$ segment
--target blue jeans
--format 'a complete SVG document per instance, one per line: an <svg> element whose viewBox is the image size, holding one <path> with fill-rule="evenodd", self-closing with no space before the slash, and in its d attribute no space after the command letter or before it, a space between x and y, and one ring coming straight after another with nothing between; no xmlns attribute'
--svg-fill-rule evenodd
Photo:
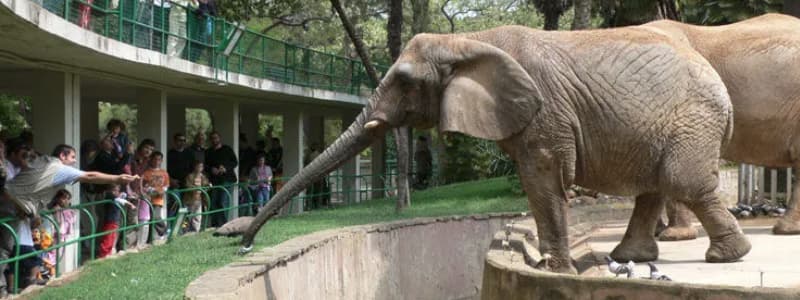
<svg viewBox="0 0 800 300"><path fill-rule="evenodd" d="M262 207L269 201L270 197L270 191L269 187L257 187L254 191L259 208Z"/></svg>
<svg viewBox="0 0 800 300"><path fill-rule="evenodd" d="M228 192L230 191L228 187L220 188L212 188L211 201L209 211L211 211L230 207L230 198ZM227 219L228 211L218 211L220 212L215 212L210 215L210 227L220 227L226 223L227 223Z"/></svg>

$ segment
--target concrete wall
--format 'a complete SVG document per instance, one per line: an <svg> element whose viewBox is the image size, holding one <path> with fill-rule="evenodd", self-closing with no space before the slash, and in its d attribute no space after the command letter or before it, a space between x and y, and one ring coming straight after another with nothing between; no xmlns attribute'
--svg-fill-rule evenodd
<svg viewBox="0 0 800 300"><path fill-rule="evenodd" d="M740 287L701 285L671 282L644 280L620 280L608 277L597 277L571 276L527 270L501 262L501 255L490 254L485 263L481 299L495 299L514 300L518 299L575 300L591 299L604 300L632 300L636 299L659 300L673 300L686 299L703 300L707 299L722 300L747 299L751 300L768 299L772 300L789 299L800 299L800 292L796 289L775 289L765 288L755 289Z"/></svg>
<svg viewBox="0 0 800 300"><path fill-rule="evenodd" d="M189 285L185 294L188 299L452 299L475 298L479 293L484 258L494 233L513 218L520 217L519 213L476 217L454 217L419 219L383 224L352 227L336 231L326 231L293 239L272 248L268 248L239 262L206 273Z"/></svg>

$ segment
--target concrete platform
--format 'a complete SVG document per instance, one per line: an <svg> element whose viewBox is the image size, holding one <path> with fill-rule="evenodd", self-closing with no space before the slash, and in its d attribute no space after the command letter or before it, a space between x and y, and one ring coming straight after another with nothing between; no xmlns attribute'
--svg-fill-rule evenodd
<svg viewBox="0 0 800 300"><path fill-rule="evenodd" d="M700 235L696 240L672 242L658 242L660 253L659 258L655 263L659 270L678 282L701 284L728 285L746 287L800 287L800 236L779 236L771 234L771 228L777 219L756 219L742 222L742 227L753 246L751 252L740 261L735 263L713 264L704 262L705 252L709 244L709 240L702 228L697 224ZM596 230L587 242L599 262L621 241L627 224L612 224ZM635 271L636 277L648 276L649 269L646 263L636 265ZM592 272L601 276L614 277L605 267L601 266L602 272Z"/></svg>

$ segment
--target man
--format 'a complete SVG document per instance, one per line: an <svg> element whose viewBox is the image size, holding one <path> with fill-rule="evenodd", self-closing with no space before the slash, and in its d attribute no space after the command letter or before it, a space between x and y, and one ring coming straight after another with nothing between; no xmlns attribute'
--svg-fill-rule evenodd
<svg viewBox="0 0 800 300"><path fill-rule="evenodd" d="M173 138L173 148L168 151L167 158L168 163L167 166L167 171L170 177L170 184L172 188L183 188L182 183L186 178L186 177L191 171L194 157L190 150L187 147L187 141L186 136L182 133L176 133Z"/></svg>
<svg viewBox="0 0 800 300"><path fill-rule="evenodd" d="M75 148L68 145L62 144L55 147L52 153L52 157L42 157L34 161L21 160L20 171L13 180L7 183L7 189L18 206L23 209L25 214L33 215L50 201L55 192L68 184L79 182L97 184L128 184L139 177L125 174L115 175L92 171L82 171L73 167L77 161Z"/></svg>
<svg viewBox="0 0 800 300"><path fill-rule="evenodd" d="M199 132L195 135L193 143L190 147L190 152L193 156L194 161L205 162L205 154L206 150L205 145L205 136L203 132Z"/></svg>
<svg viewBox="0 0 800 300"><path fill-rule="evenodd" d="M206 151L205 158L205 163L207 171L210 175L209 179L213 185L223 186L236 183L237 179L235 169L239 163L235 153L231 147L222 144L220 134L214 130L209 136L211 143L211 147ZM211 198L212 197L209 210L215 210L229 207L230 203L229 192L231 187L225 187L225 190L221 189L213 189ZM227 211L213 213L210 217L211 223L211 227L219 227L223 225L227 222Z"/></svg>

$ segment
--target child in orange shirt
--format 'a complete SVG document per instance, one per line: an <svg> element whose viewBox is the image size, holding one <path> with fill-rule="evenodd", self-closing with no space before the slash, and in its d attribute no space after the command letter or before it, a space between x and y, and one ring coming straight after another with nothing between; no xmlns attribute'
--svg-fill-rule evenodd
<svg viewBox="0 0 800 300"><path fill-rule="evenodd" d="M163 153L156 151L151 154L149 162L149 167L143 174L142 178L143 189L150 197L153 214L152 218L160 222L155 223L155 239L163 239L167 229L167 225L164 221L167 215L167 211L165 195L166 191L169 186L169 174L161 167L163 160ZM139 238L147 239L146 234L144 237L140 236Z"/></svg>

